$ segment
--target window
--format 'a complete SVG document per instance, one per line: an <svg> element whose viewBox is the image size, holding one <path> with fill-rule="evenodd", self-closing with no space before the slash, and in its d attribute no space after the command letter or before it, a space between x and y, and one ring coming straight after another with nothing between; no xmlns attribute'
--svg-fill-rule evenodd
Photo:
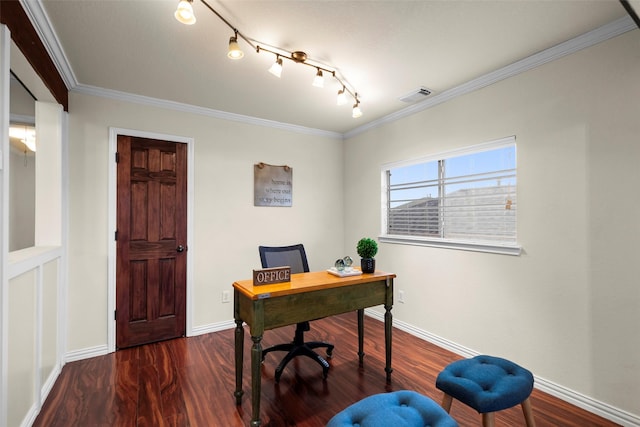
<svg viewBox="0 0 640 427"><path fill-rule="evenodd" d="M516 238L516 219L517 207L516 186L517 182L515 137L510 137L466 149L412 161L385 165L382 170L383 190L383 227L381 241L396 243L407 243L514 254L520 253Z"/></svg>

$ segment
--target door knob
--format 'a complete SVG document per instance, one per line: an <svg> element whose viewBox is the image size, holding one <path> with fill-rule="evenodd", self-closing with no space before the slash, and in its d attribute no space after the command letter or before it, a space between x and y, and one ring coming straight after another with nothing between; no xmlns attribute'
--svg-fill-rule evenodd
<svg viewBox="0 0 640 427"><path fill-rule="evenodd" d="M176 252L182 252L186 249L185 248L183 245L179 245L176 250L178 251Z"/></svg>

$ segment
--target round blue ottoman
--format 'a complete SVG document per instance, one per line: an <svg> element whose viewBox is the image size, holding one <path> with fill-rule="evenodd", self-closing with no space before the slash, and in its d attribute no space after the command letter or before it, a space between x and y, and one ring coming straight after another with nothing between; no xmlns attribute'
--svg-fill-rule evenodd
<svg viewBox="0 0 640 427"><path fill-rule="evenodd" d="M413 391L402 390L393 392L377 394L365 398L353 404L334 416L328 423L326 427L423 427L427 426L438 427L455 427L459 425L439 405L429 398Z"/></svg>
<svg viewBox="0 0 640 427"><path fill-rule="evenodd" d="M494 412L512 407L521 404L528 427L534 427L535 425L529 398L533 389L534 379L531 372L508 360L491 356L482 355L469 359L459 360L448 365L438 376L436 382L436 387L445 393L442 404L443 408L449 413L453 398L473 408L483 415L483 423L485 427L494 425Z"/></svg>

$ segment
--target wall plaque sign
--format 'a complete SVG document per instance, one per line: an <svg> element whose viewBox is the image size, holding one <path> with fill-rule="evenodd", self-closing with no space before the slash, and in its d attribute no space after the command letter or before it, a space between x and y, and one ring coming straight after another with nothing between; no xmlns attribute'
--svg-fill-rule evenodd
<svg viewBox="0 0 640 427"><path fill-rule="evenodd" d="M263 163L254 164L254 206L292 207L292 168L288 166L276 166Z"/></svg>
<svg viewBox="0 0 640 427"><path fill-rule="evenodd" d="M270 268L259 270L253 270L253 286L279 283L286 282L290 282L291 269L288 265L283 267L278 267Z"/></svg>

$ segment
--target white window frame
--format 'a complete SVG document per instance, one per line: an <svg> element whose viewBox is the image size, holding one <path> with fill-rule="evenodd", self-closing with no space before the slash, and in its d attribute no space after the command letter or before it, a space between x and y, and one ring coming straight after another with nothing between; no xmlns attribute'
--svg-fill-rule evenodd
<svg viewBox="0 0 640 427"><path fill-rule="evenodd" d="M521 246L517 243L509 243L465 240L461 239L451 239L435 237L388 234L388 183L387 176L388 170L420 164L449 159L457 157L511 146L515 146L515 135L465 148L427 156L420 158L384 164L381 167L381 232L379 238L380 242L398 244L403 244L463 250L519 256L521 252Z"/></svg>

